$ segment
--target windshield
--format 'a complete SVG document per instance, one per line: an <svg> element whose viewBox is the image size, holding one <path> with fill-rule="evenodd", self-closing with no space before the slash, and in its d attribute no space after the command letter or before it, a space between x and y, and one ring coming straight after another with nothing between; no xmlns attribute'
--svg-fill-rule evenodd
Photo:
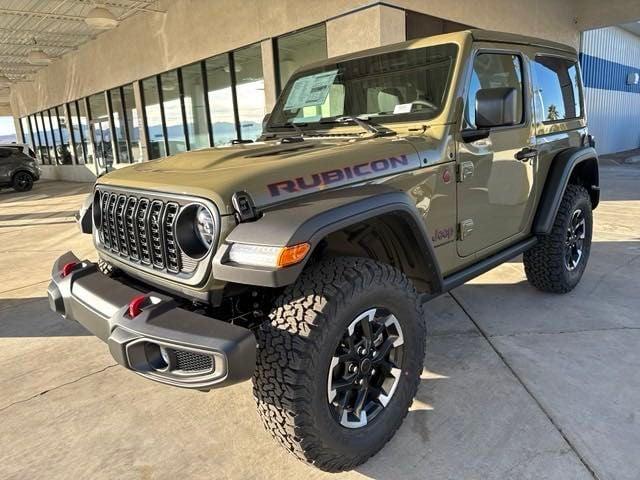
<svg viewBox="0 0 640 480"><path fill-rule="evenodd" d="M338 63L317 69L304 71L292 78L288 83L276 106L269 122L270 127L278 127L292 124L329 123L342 117L360 117L382 122L407 121L415 117L420 119L433 118L441 111L449 87L458 47L452 43L430 47L392 52Z"/></svg>

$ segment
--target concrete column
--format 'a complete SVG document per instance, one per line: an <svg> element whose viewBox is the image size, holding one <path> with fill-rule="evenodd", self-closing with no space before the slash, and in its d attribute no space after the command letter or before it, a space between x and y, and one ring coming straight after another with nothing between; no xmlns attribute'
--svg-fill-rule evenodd
<svg viewBox="0 0 640 480"><path fill-rule="evenodd" d="M17 142L21 142L24 135L24 132L22 132L22 127L21 123L18 118L14 116L13 119L15 127L16 135L16 140Z"/></svg>
<svg viewBox="0 0 640 480"><path fill-rule="evenodd" d="M262 63L264 80L265 108L267 112L270 112L273 108L277 99L276 86L276 70L274 60L273 42L270 38L261 42Z"/></svg>
<svg viewBox="0 0 640 480"><path fill-rule="evenodd" d="M384 5L375 5L334 19L327 22L327 48L329 57L340 55L375 47L406 41L405 11L397 8Z"/></svg>
<svg viewBox="0 0 640 480"><path fill-rule="evenodd" d="M139 129L139 136L141 145L142 161L144 162L149 160L149 154L147 146L148 144L147 140L146 125L143 102L142 101L142 81L136 81L132 82L135 102L135 107L138 113Z"/></svg>

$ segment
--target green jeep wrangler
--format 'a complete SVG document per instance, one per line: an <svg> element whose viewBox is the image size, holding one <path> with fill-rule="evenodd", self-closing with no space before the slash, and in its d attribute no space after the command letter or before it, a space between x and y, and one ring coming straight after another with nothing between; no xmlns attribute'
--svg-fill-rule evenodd
<svg viewBox="0 0 640 480"><path fill-rule="evenodd" d="M108 344L111 354L122 366L159 383L207 391L253 378L253 391L264 425L289 452L321 469L333 472L353 468L380 450L400 426L419 386L425 350L425 302L523 253L526 276L535 287L554 294L571 291L581 279L589 257L592 233L592 210L599 202L598 162L593 139L588 133L576 50L564 45L519 35L473 30L426 38L337 57L305 67L293 75L265 123L263 136L256 142L190 152L114 171L100 178L79 216L82 232L91 234L101 261L95 264L68 253L56 260L48 292L51 308L66 318L77 321Z"/></svg>

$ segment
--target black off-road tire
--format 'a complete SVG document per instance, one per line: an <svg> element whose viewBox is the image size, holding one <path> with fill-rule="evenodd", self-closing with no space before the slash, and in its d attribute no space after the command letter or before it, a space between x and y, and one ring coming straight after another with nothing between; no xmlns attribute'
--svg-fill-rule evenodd
<svg viewBox="0 0 640 480"><path fill-rule="evenodd" d="M17 173L13 176L12 183L12 187L15 191L20 192L24 192L29 191L33 188L34 178L29 172L22 171Z"/></svg>
<svg viewBox="0 0 640 480"><path fill-rule="evenodd" d="M574 289L579 282L584 272L589 258L592 236L593 221L591 201L588 192L584 187L573 184L569 184L562 199L551 233L540 237L538 243L531 249L524 253L524 263L525 271L528 281L539 290L552 293L567 293ZM582 255L578 264L572 271L565 264L565 255L567 251L567 234L572 217L579 209L583 212L585 223L585 236L582 248Z"/></svg>
<svg viewBox="0 0 640 480"><path fill-rule="evenodd" d="M322 261L304 271L296 283L286 288L275 304L268 321L263 324L258 334L259 341L257 366L253 381L258 410L266 429L293 455L323 470L333 472L351 469L364 462L388 442L402 423L419 385L425 350L426 331L421 301L413 285L405 275L391 266L362 258L339 257ZM374 306L393 312L400 324L404 335L404 352L400 379L394 394L387 406L365 426L356 429L343 427L332 415L327 396L327 382L330 362L343 333L353 319Z"/></svg>

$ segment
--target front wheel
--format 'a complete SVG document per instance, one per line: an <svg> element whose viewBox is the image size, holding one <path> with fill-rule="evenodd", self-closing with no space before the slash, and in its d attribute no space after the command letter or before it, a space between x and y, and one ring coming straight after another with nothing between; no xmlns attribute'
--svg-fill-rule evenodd
<svg viewBox="0 0 640 480"><path fill-rule="evenodd" d="M13 176L13 181L12 186L15 191L19 192L23 192L31 190L33 186L34 181L33 177L30 173L26 172L19 172Z"/></svg>
<svg viewBox="0 0 640 480"><path fill-rule="evenodd" d="M401 272L388 265L361 258L336 258L323 261L305 271L294 285L288 287L278 301L267 322L259 330L258 364L254 378L254 394L264 425L285 448L299 458L325 471L340 471L353 468L362 463L382 448L400 426L416 393L422 369L426 335L421 303L413 285Z"/></svg>
<svg viewBox="0 0 640 480"><path fill-rule="evenodd" d="M591 200L588 193L584 187L570 183L567 187L562 200L551 233L540 238L539 242L531 249L524 253L524 264L526 276L531 284L543 291L555 293L565 293L571 291L579 282L586 267L590 252L593 224Z"/></svg>

